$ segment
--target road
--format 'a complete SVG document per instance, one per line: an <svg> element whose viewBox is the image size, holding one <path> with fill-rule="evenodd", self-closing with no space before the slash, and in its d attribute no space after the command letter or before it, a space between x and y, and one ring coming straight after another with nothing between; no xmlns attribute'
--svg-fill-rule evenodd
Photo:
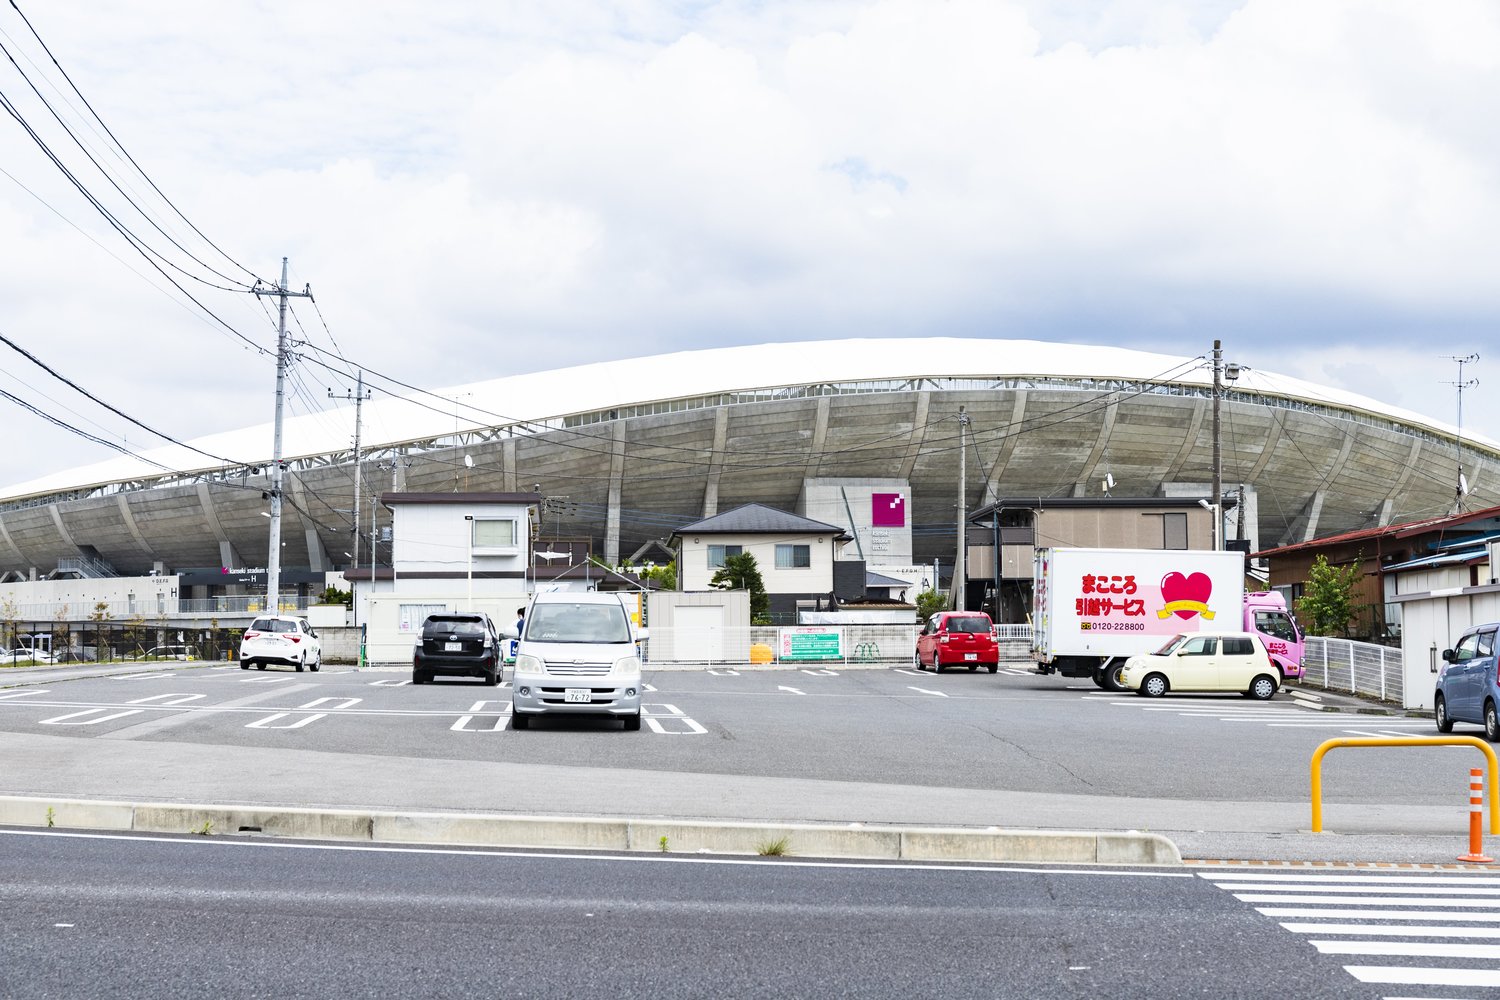
<svg viewBox="0 0 1500 1000"><path fill-rule="evenodd" d="M399 849L215 838L110 836L0 830L0 996L13 997L213 996L256 997L709 997L1285 997L1493 996L1499 981L1491 954L1500 923L1500 891L1491 879L1456 874L1318 873L826 863L798 859L538 854L514 851Z"/></svg>

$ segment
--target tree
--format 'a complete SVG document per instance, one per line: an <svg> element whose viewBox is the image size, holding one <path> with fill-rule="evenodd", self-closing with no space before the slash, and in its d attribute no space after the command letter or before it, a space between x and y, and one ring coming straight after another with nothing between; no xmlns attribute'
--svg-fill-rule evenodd
<svg viewBox="0 0 1500 1000"><path fill-rule="evenodd" d="M352 591L341 590L329 584L318 596L317 600L318 604L342 604L347 606L352 605L353 597Z"/></svg>
<svg viewBox="0 0 1500 1000"><path fill-rule="evenodd" d="M1309 633L1324 636L1336 634L1347 635L1348 626L1355 616L1352 595L1353 586L1361 575L1358 556L1353 564L1342 567L1332 567L1325 556L1320 554L1315 558L1305 585L1303 595L1297 603L1298 615L1305 623Z"/></svg>
<svg viewBox="0 0 1500 1000"><path fill-rule="evenodd" d="M112 615L109 603L102 601L96 603L93 610L88 617L89 621L95 624L95 657L97 661L105 661L108 648L108 637L105 625L112 619Z"/></svg>
<svg viewBox="0 0 1500 1000"><path fill-rule="evenodd" d="M947 596L930 589L917 595L916 600L918 620L924 623L932 615L946 609L947 605Z"/></svg>
<svg viewBox="0 0 1500 1000"><path fill-rule="evenodd" d="M16 639L17 624L19 619L19 608L12 597L7 596L0 603L0 624L3 624L3 632L0 632L0 648L9 649L13 648L19 644Z"/></svg>
<svg viewBox="0 0 1500 1000"><path fill-rule="evenodd" d="M762 625L769 624L769 600L754 556L750 553L739 553L726 556L723 564L710 581L710 585L716 588L728 590L747 590L750 594L750 607L752 624Z"/></svg>
<svg viewBox="0 0 1500 1000"><path fill-rule="evenodd" d="M675 560L663 566L648 564L643 567L637 567L635 571L641 579L655 581L662 590L675 591L677 588L677 565Z"/></svg>

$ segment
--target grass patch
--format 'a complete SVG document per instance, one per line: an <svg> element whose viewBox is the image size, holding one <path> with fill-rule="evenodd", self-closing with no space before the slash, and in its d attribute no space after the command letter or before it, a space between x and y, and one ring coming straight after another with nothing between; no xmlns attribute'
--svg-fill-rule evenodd
<svg viewBox="0 0 1500 1000"><path fill-rule="evenodd" d="M756 849L759 856L787 856L791 854L788 836L783 836L773 841L769 841L759 844Z"/></svg>

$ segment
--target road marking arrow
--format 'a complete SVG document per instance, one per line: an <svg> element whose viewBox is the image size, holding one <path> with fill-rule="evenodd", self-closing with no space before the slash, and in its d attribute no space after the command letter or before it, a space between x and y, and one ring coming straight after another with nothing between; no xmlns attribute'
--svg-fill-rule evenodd
<svg viewBox="0 0 1500 1000"><path fill-rule="evenodd" d="M796 695L805 695L805 692L802 691L795 688L784 686L778 686L778 690L789 692Z"/></svg>
<svg viewBox="0 0 1500 1000"><path fill-rule="evenodd" d="M909 689L920 693L941 697L949 697L945 692L929 690L916 687L909 687Z"/></svg>

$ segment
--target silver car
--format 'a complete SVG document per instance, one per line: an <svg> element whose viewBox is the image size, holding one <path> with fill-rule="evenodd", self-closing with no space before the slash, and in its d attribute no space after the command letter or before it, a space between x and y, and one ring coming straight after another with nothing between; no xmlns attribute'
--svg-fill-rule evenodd
<svg viewBox="0 0 1500 1000"><path fill-rule="evenodd" d="M524 630L519 640L512 682L512 729L528 729L534 716L559 713L603 716L621 719L626 730L641 729L642 664L636 645L639 635L618 595L597 592L575 593L537 593L524 618Z"/></svg>

